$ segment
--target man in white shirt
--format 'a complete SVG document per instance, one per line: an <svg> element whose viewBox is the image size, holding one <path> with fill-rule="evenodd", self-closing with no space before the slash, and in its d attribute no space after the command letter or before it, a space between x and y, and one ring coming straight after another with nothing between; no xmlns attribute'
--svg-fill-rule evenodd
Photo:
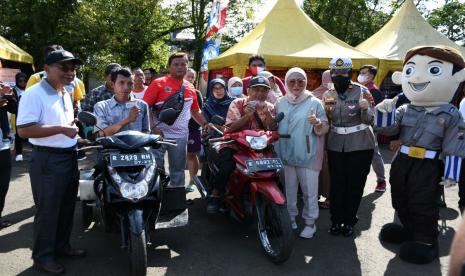
<svg viewBox="0 0 465 276"><path fill-rule="evenodd" d="M132 72L134 80L134 87L132 91L132 94L134 98L142 100L144 97L147 87L145 84L145 77L144 73L141 68L137 67L132 69Z"/></svg>
<svg viewBox="0 0 465 276"><path fill-rule="evenodd" d="M22 138L28 138L33 147L29 171L36 212L34 220L34 232L32 257L34 261L33 268L39 270L55 274L65 273L65 268L55 261L57 257L83 257L87 254L84 250L74 249L70 246L70 236L72 228L75 202L77 193L79 176L76 146L78 138L78 129L74 124L74 118L73 101L70 94L66 92L66 87L74 80L77 66L83 64L70 53L64 50L57 50L48 54L45 59L45 70L47 77L42 79L38 84L30 87L22 97L19 107L17 123L18 133Z"/></svg>

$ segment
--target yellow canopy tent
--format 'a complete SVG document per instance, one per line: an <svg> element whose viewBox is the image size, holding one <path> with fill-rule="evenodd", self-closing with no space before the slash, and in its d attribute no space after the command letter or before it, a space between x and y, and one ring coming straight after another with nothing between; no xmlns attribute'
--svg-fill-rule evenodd
<svg viewBox="0 0 465 276"><path fill-rule="evenodd" d="M29 54L8 40L1 36L0 37L0 59L2 59L16 62L20 63L24 63L33 64L33 57Z"/></svg>
<svg viewBox="0 0 465 276"><path fill-rule="evenodd" d="M327 69L330 59L336 56L349 57L353 60L355 69L364 64L378 64L378 59L352 47L346 43L338 39L327 32L307 16L294 0L279 0L270 12L256 28L245 36L242 40L218 57L209 61L208 66L210 70L228 68L233 68L234 76L244 77L247 68L249 55L260 54L266 57L267 69L287 68L297 66L309 69Z"/></svg>
<svg viewBox="0 0 465 276"><path fill-rule="evenodd" d="M465 48L460 46L447 38L435 29L425 20L417 9L412 0L407 0L404 4L388 23L376 33L356 47L357 49L380 59L379 62L378 73L375 82L379 84L390 71L402 70L402 62L408 50L414 47L422 45L445 45L453 47L459 50L465 57Z"/></svg>

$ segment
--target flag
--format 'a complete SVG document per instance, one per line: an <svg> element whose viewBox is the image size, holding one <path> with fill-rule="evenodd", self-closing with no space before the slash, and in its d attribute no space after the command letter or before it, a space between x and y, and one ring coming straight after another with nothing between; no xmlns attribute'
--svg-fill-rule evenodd
<svg viewBox="0 0 465 276"><path fill-rule="evenodd" d="M211 14L208 22L207 33L205 37L205 42L203 50L203 55L201 65L201 72L208 71L208 60L209 60L219 55L222 36L221 30L224 28L226 22L227 10L229 4L229 0L213 0Z"/></svg>
<svg viewBox="0 0 465 276"><path fill-rule="evenodd" d="M217 33L222 29L224 28L226 22L227 10L229 4L229 0L213 0L211 13L210 16L208 23L207 34L205 35L205 39L207 39Z"/></svg>
<svg viewBox="0 0 465 276"><path fill-rule="evenodd" d="M396 111L395 104L393 104L391 111L386 113L376 110L375 113L375 126L379 128L382 128L391 126L395 124L396 116Z"/></svg>
<svg viewBox="0 0 465 276"><path fill-rule="evenodd" d="M450 179L454 180L458 182L459 181L461 168L462 162L462 158L461 158L457 156L451 156L447 155L445 159L445 168L444 179Z"/></svg>

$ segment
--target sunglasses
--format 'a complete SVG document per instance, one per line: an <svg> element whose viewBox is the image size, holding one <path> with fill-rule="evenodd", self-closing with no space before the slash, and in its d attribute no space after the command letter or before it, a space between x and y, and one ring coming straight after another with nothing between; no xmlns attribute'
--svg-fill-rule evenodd
<svg viewBox="0 0 465 276"><path fill-rule="evenodd" d="M303 79L291 79L286 82L291 85L292 86L293 86L297 84L298 86L302 86L305 85L305 80Z"/></svg>

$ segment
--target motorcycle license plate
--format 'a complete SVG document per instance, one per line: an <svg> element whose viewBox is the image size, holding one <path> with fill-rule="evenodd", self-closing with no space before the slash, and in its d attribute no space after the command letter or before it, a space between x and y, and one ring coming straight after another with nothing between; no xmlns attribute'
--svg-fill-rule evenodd
<svg viewBox="0 0 465 276"><path fill-rule="evenodd" d="M247 170L250 172L255 172L264 171L275 170L283 168L283 164L280 158L270 158L269 159L251 160L247 160L246 163Z"/></svg>
<svg viewBox="0 0 465 276"><path fill-rule="evenodd" d="M145 165L149 165L153 163L153 159L152 154L148 153L131 153L129 154L110 154L110 164L112 167L133 166Z"/></svg>

